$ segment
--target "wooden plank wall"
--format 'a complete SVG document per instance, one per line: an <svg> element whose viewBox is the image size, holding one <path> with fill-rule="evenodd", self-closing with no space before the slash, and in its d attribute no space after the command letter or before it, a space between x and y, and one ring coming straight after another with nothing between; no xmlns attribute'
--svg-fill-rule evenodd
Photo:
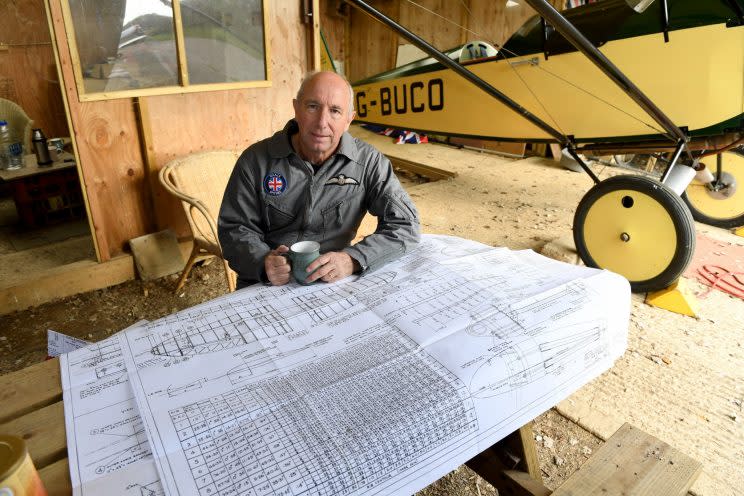
<svg viewBox="0 0 744 496"><path fill-rule="evenodd" d="M347 35L348 31L346 28L350 18L350 11L354 8L342 1L330 0L320 0L321 15L320 20L320 27L331 51L331 55L334 60L346 63L346 54L350 40Z"/></svg>
<svg viewBox="0 0 744 496"><path fill-rule="evenodd" d="M291 99L307 66L305 58L306 30L300 23L300 2L270 2L270 19L269 23L272 84L271 88L261 88L152 97L130 98L92 102L80 102L75 86L70 54L61 13L61 0L49 0L63 75L76 141L82 177L101 260L105 261L123 252L129 239L169 227L174 228L179 236L187 236L189 232L179 204L166 196L156 179L159 169L170 159L193 151L224 148L242 150L251 143L269 135L283 125L292 115ZM147 111L148 129L139 128L138 114Z"/></svg>
<svg viewBox="0 0 744 496"><path fill-rule="evenodd" d="M413 32L423 37L427 42L440 49L445 50L459 45L467 41L466 32L456 25L467 26L468 15L467 17L466 3L447 0L417 0L417 4L422 8L417 7L406 1L400 2L400 14L398 22ZM494 5L501 2L490 1L490 5ZM443 18L453 21L453 23L444 21ZM401 39L398 43L409 43ZM435 25L436 29L432 29Z"/></svg>
<svg viewBox="0 0 744 496"><path fill-rule="evenodd" d="M437 0L416 0L415 4L406 0L370 0L371 5L408 28L439 49L444 50L472 40L485 40L499 46L535 12L521 1L517 6L507 8L505 0L465 0L459 1ZM321 0L321 28L326 35L333 58L343 57L347 76L352 82L392 68L395 64L398 44L408 43L380 23L353 7L344 8L348 13L346 18L336 15L340 0ZM552 5L562 9L565 0L551 0Z"/></svg>
<svg viewBox="0 0 744 496"><path fill-rule="evenodd" d="M352 81L389 69L395 65L397 51L398 37L394 32L358 9L352 7L349 11L348 37L349 41L345 59L346 75ZM378 0L373 2L374 7L392 19L397 19L400 14L400 0Z"/></svg>
<svg viewBox="0 0 744 496"><path fill-rule="evenodd" d="M0 50L0 98L6 98L19 104L34 122L34 126L42 129L47 137L69 136L61 90L57 75L52 45L44 7L44 0L1 0L0 5L0 44L8 48Z"/></svg>

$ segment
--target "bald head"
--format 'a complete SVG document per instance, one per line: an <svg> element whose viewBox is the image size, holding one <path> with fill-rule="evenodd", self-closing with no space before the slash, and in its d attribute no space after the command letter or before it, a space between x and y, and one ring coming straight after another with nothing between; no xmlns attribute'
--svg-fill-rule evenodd
<svg viewBox="0 0 744 496"><path fill-rule="evenodd" d="M313 71L307 73L303 79L297 93L296 100L301 101L309 85L319 84L326 85L324 84L336 85L343 84L348 90L349 95L348 106L348 113L351 114L354 110L353 102L354 98L354 91L347 79L337 73L330 71Z"/></svg>
<svg viewBox="0 0 744 496"><path fill-rule="evenodd" d="M307 76L301 86L297 96L293 103L298 130L291 138L294 149L299 153L302 158L314 164L321 164L331 156L337 149L342 136L348 129L350 124L354 117L354 113L351 107L353 94L350 86L344 78L332 72L320 72Z"/></svg>

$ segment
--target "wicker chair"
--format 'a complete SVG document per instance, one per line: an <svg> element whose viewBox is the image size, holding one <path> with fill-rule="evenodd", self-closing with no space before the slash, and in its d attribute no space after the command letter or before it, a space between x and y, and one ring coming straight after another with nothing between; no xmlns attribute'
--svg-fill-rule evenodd
<svg viewBox="0 0 744 496"><path fill-rule="evenodd" d="M217 217L225 188L238 156L234 151L210 151L190 155L173 160L164 166L159 173L159 179L164 188L170 193L182 200L183 207L194 237L194 245L188 261L178 281L176 293L182 288L193 266L196 262L214 257L222 258L222 252L217 235ZM236 275L229 267L228 262L223 260L229 291L234 291L236 286Z"/></svg>
<svg viewBox="0 0 744 496"><path fill-rule="evenodd" d="M0 98L0 120L6 120L11 130L16 133L20 132L24 149L24 154L33 153L33 149L31 145L31 135L34 122L28 116L20 106L11 100Z"/></svg>

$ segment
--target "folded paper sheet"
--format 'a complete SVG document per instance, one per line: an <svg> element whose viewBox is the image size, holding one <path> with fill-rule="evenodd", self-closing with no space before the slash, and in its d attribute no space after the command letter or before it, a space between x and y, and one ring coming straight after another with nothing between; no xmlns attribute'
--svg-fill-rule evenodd
<svg viewBox="0 0 744 496"><path fill-rule="evenodd" d="M615 274L556 262L528 251L514 252L452 237L426 235L417 249L376 272L330 285L269 287L257 285L131 329L121 335L121 351L166 494L340 494L410 494L429 484L546 410L609 367L625 351L630 301L629 283Z"/></svg>

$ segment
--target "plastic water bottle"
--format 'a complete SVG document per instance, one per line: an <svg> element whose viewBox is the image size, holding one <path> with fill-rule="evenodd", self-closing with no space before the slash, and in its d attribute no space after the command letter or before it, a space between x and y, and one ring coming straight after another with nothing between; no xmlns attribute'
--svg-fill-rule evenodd
<svg viewBox="0 0 744 496"><path fill-rule="evenodd" d="M0 166L6 169L16 169L20 168L24 165L23 150L22 143L11 131L6 121L0 120Z"/></svg>
<svg viewBox="0 0 744 496"><path fill-rule="evenodd" d="M0 120L0 169L7 169L9 164L9 160L8 153L7 144L10 140L9 129L6 121Z"/></svg>

